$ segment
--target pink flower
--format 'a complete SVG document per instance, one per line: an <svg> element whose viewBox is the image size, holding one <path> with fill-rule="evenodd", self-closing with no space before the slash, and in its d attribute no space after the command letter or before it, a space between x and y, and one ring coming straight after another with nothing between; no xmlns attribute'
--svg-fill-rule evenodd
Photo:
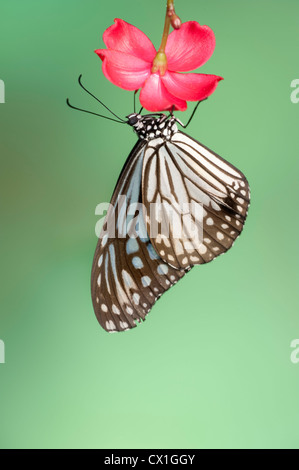
<svg viewBox="0 0 299 470"><path fill-rule="evenodd" d="M187 107L186 101L199 101L205 99L214 92L221 77L213 75L194 73L178 73L190 71L204 64L212 56L215 46L215 37L213 31L207 26L202 26L194 21L183 23L180 29L172 31L168 38L165 50L167 61L167 68L164 74L159 72L153 73L152 69L154 59L157 53L150 39L140 30L134 26L120 19L115 19L115 23L104 32L103 39L108 49L99 49L95 51L103 61L102 67L104 75L114 84L126 90L137 90L141 87L140 100L143 107L150 111L156 111L169 110L174 106L176 110L184 111Z"/></svg>

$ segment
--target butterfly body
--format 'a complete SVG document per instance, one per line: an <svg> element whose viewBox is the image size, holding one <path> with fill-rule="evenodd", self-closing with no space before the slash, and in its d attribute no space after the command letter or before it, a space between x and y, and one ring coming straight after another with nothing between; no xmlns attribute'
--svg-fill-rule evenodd
<svg viewBox="0 0 299 470"><path fill-rule="evenodd" d="M142 116L134 113L128 116L128 123L138 135L139 139L128 158L122 171L113 194L110 207L106 216L95 254L92 272L92 296L95 313L102 327L109 332L122 331L135 327L137 323L144 319L157 299L195 265L209 262L229 249L241 232L246 218L250 198L248 182L242 173L219 156L178 129L176 117L162 114Z"/></svg>

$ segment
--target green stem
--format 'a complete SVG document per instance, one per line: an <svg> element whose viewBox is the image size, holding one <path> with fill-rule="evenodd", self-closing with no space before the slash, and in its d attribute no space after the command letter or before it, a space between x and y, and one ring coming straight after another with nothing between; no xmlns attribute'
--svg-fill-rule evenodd
<svg viewBox="0 0 299 470"><path fill-rule="evenodd" d="M158 52L165 52L165 49L169 33L170 26L171 22L171 15L169 15L169 12L174 11L174 0L167 0L167 5L165 19L164 28L161 43L160 47Z"/></svg>
<svg viewBox="0 0 299 470"><path fill-rule="evenodd" d="M153 62L152 73L156 73L156 72L160 71L160 75L164 75L167 69L167 60L165 52L165 49L169 33L171 21L171 17L174 13L174 0L167 0L167 4L166 11L164 27L161 44Z"/></svg>

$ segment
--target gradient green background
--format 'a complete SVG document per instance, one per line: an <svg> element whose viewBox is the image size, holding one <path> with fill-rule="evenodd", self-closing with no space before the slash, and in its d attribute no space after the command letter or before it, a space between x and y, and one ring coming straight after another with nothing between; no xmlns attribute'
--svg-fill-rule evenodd
<svg viewBox="0 0 299 470"><path fill-rule="evenodd" d="M176 1L176 8L183 20L195 20L214 28L217 44L213 58L200 70L224 76L214 95L201 106L187 132L226 158L245 173L251 185L252 203L244 232L229 253L206 266L196 268L158 302L143 325L123 334L108 335L100 328L94 316L90 296L90 270L96 242L94 209L99 202L108 201L123 163L136 139L130 128L69 110L64 101L68 95L73 103L98 111L99 107L79 89L76 80L82 72L85 84L122 116L132 111L132 94L115 87L102 76L100 60L92 50L103 46L101 35L117 16L141 28L158 47L163 26L165 1L115 0L0 1L1 78L6 83L6 103L0 105L1 191L1 303L0 336L6 344L6 364L0 364L0 447L170 448L299 447L299 365L290 361L290 342L299 336L298 305L298 189L299 153L298 126L299 106L290 102L290 82L298 77L299 0L252 0ZM185 114L177 113L186 122L190 109Z"/></svg>

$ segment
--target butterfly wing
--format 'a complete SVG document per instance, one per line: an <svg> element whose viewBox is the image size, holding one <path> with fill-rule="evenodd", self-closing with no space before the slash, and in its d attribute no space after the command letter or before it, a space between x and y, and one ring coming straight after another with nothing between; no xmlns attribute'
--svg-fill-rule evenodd
<svg viewBox="0 0 299 470"><path fill-rule="evenodd" d="M156 300L185 274L185 270L177 270L164 263L153 247L147 234L141 205L141 183L143 159L147 145L145 141L139 141L132 151L117 182L98 242L93 262L91 282L92 298L95 314L102 327L108 332L123 331L135 327L137 322L143 321Z"/></svg>
<svg viewBox="0 0 299 470"><path fill-rule="evenodd" d="M178 130L168 142L158 138L152 141L145 151L144 158L142 181L142 199L145 207L147 230L154 248L164 261L178 269L182 269L197 264L207 263L228 250L242 231L247 214L250 196L249 185L243 173L216 154L195 140Z"/></svg>

